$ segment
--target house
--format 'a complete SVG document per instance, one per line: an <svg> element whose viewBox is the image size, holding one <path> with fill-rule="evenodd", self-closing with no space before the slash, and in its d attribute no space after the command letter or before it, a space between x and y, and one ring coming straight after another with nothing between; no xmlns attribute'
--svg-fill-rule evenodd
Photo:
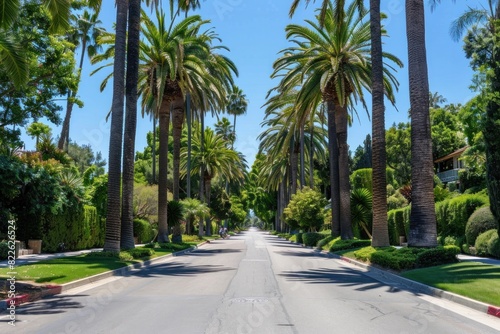
<svg viewBox="0 0 500 334"><path fill-rule="evenodd" d="M460 158L464 151L469 148L469 146L465 146L443 157L439 158L434 161L435 169L437 175L443 183L453 182L459 180L458 173L459 170L465 167L463 162Z"/></svg>

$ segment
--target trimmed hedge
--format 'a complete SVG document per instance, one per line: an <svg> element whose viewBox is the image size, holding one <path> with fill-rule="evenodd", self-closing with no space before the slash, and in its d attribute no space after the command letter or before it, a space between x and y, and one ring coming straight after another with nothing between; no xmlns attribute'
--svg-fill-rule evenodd
<svg viewBox="0 0 500 334"><path fill-rule="evenodd" d="M303 233L302 238L303 238L303 242L305 246L313 247L317 247L316 246L320 240L324 239L325 235L320 233L314 232L310 232L306 233Z"/></svg>
<svg viewBox="0 0 500 334"><path fill-rule="evenodd" d="M492 229L485 232L484 232L477 237L475 244L476 254L480 256L485 256L489 254L488 249L488 245L491 240L498 239L498 233L496 229Z"/></svg>
<svg viewBox="0 0 500 334"><path fill-rule="evenodd" d="M477 238L480 234L489 230L497 228L497 224L491 211L489 206L478 208L470 217L467 222L466 227L465 234L468 245L474 245Z"/></svg>
<svg viewBox="0 0 500 334"><path fill-rule="evenodd" d="M78 250L96 247L102 247L104 243L105 229L105 222L99 218L95 206L79 205L78 206L68 207L60 215L46 215L41 218L42 234L42 250L49 253L63 250Z"/></svg>
<svg viewBox="0 0 500 334"><path fill-rule="evenodd" d="M460 237L465 235L465 229L468 219L476 209L485 205L488 204L488 199L486 196L478 194L465 194L454 198L440 202L436 204L437 231L440 236L451 236Z"/></svg>
<svg viewBox="0 0 500 334"><path fill-rule="evenodd" d="M303 244L303 233L299 232L300 233L295 234L295 238L297 239L294 241L300 244Z"/></svg>
<svg viewBox="0 0 500 334"><path fill-rule="evenodd" d="M357 248L369 246L371 245L371 240L361 240L357 239L343 240L339 238L331 244L329 251L334 252L342 250Z"/></svg>
<svg viewBox="0 0 500 334"><path fill-rule="evenodd" d="M388 212L388 220L389 236L391 245L399 245L399 236L405 236L408 241L410 222L411 206L408 206L401 209L392 210Z"/></svg>
<svg viewBox="0 0 500 334"><path fill-rule="evenodd" d="M500 239L497 232L497 235L494 235L490 240L488 243L487 248L489 256L490 255L497 258L500 258Z"/></svg>
<svg viewBox="0 0 500 334"><path fill-rule="evenodd" d="M155 236L155 232L152 227L150 223L146 220L137 218L133 220L133 233L134 237L137 237L138 241L138 243L148 243L152 241Z"/></svg>
<svg viewBox="0 0 500 334"><path fill-rule="evenodd" d="M443 264L455 263L458 262L457 256L460 252L460 248L455 246L446 246L437 248L427 249L423 251L417 255L416 263L416 267L426 267L435 266Z"/></svg>
<svg viewBox="0 0 500 334"><path fill-rule="evenodd" d="M318 240L317 247L319 249L321 249L329 243L334 239L336 239L333 236L329 235L326 237L325 237L319 241Z"/></svg>

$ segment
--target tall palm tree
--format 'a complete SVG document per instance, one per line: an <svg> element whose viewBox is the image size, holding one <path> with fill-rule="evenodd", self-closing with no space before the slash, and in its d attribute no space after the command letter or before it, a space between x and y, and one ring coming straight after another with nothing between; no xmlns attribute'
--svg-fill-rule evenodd
<svg viewBox="0 0 500 334"><path fill-rule="evenodd" d="M105 251L120 252L121 223L121 212L120 208L121 200L121 167L123 135L123 117L125 78L126 35L127 29L128 0L116 0L116 31L114 51L114 55L113 74L114 78L113 85L113 97L111 111L110 140L108 166L107 209L106 224L106 230L104 248Z"/></svg>
<svg viewBox="0 0 500 334"><path fill-rule="evenodd" d="M382 247L389 246L390 244L387 220L387 190L386 165L385 118L383 68L382 33L380 5L380 0L370 0L370 20L371 42L372 78L371 92L372 96L372 164L372 205L372 246L377 247Z"/></svg>
<svg viewBox="0 0 500 334"><path fill-rule="evenodd" d="M418 247L435 247L437 243L437 231L433 189L433 179L434 175L432 153L429 104L429 89L425 40L425 29L424 6L423 0L406 0L406 14L408 49L408 58L411 128L411 152L412 158L411 162L412 178L412 207L410 221L410 228L408 240L408 245Z"/></svg>
<svg viewBox="0 0 500 334"><path fill-rule="evenodd" d="M100 47L97 43L97 39L103 30L99 25L102 23L98 18L99 12L95 11L92 13L85 9L84 12L77 16L73 15L72 18L76 25L73 31L71 31L69 38L76 46L80 45L81 51L78 73L78 83L79 83L86 53L91 58L98 52ZM60 137L58 143L58 148L62 150L68 145L69 141L70 120L78 88L68 94L66 113L63 123Z"/></svg>
<svg viewBox="0 0 500 334"><path fill-rule="evenodd" d="M196 175L203 171L202 180L204 184L205 202L210 207L211 188L212 180L217 176L233 180L243 181L244 176L243 171L245 168L237 152L227 147L225 140L221 135L217 135L212 129L206 128L203 132L203 143L201 133L197 131L192 138L192 162L191 171L192 175ZM181 155L181 168L184 174L186 173L187 149L183 148ZM207 225L207 234L210 231ZM208 219L207 224L210 225L210 220Z"/></svg>
<svg viewBox="0 0 500 334"><path fill-rule="evenodd" d="M371 85L370 32L370 24L364 21L365 11L356 17L357 8L355 3L351 4L341 16L345 19L341 23L335 20L338 11L344 9L336 8L331 1L324 20L324 29L314 22L308 21L309 26L289 25L286 29L288 38L294 38L295 47L291 47L283 51L284 55L275 62L274 76L296 63L292 70L285 73L280 85L285 89L297 85L297 76L303 81L297 99L298 106L311 104L311 98L316 98L314 94L320 94L327 106L329 134L329 145L332 197L332 234L339 232L343 238L352 238L352 231L350 218L350 188L349 181L347 133L348 118L347 107L360 100L365 106L363 89L370 89ZM389 98L393 99L392 87L398 83L388 68L384 69L384 89ZM398 65L402 64L397 58L384 52L384 57Z"/></svg>
<svg viewBox="0 0 500 334"><path fill-rule="evenodd" d="M129 0L129 5L127 47L127 57L126 80L125 99L126 97L123 152L122 195L121 230L121 249L129 249L134 248L133 225L134 208L133 204L134 192L134 172L135 150L135 144L137 117L138 83L140 31L141 9L141 0Z"/></svg>
<svg viewBox="0 0 500 334"><path fill-rule="evenodd" d="M234 85L233 86L228 97L228 104L226 109L227 113L234 116L233 127L233 135L235 141L236 139L236 117L246 114L248 105L248 102L245 95L241 89Z"/></svg>

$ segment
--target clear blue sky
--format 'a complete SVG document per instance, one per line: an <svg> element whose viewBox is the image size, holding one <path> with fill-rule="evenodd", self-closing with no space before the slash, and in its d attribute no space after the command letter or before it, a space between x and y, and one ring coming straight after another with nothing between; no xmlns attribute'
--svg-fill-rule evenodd
<svg viewBox="0 0 500 334"><path fill-rule="evenodd" d="M249 103L247 114L237 119L237 139L235 147L245 155L250 165L253 161L259 147L256 138L263 130L260 125L264 116L263 106L267 91L276 85L277 81L271 80L272 64L278 56L278 52L290 45L285 38L284 28L291 23L303 23L304 19L314 17L314 8L322 1L317 1L306 8L303 2L292 21L288 16L288 12L291 0L255 0L251 1L237 0L210 0L201 2L203 8L196 12L206 19L211 20L211 24L222 39L222 44L230 48L229 57L236 63L240 74L235 83L245 92ZM462 50L462 43L453 42L449 34L449 28L452 21L465 11L467 5L475 6L486 1L458 1L455 5L450 1L445 1L431 13L428 7L426 13L427 54L428 58L430 88L433 92L437 91L451 103L466 103L474 94L468 89L472 76L472 72ZM109 134L109 123L104 120L110 109L112 96L110 83L104 92L99 92L99 86L107 71L90 77L91 66L87 62L84 66L79 95L86 106L74 109L70 132L70 138L80 144L91 144L94 152L101 151L104 158L108 160ZM388 15L385 25L390 37L385 39L384 50L396 54L406 65L407 59L404 0L384 0L382 4L382 11ZM397 95L397 104L398 112L389 103L386 107L386 127L391 126L395 122L407 121L409 105L408 78L407 66L396 73L401 86ZM353 152L362 143L366 135L371 132L371 123L364 110L360 108L358 112L359 116L350 129L348 141ZM152 129L152 124L148 117L143 120L139 115L136 142L136 151L142 151L146 144L146 133ZM103 4L101 19L105 28L110 29L115 19L114 0L105 0ZM27 149L33 149L34 141L23 135ZM60 127L54 127L53 136L60 135ZM164 1L165 10L168 10L168 2ZM370 106L371 98L367 94L367 101ZM209 119L207 125L214 124Z"/></svg>

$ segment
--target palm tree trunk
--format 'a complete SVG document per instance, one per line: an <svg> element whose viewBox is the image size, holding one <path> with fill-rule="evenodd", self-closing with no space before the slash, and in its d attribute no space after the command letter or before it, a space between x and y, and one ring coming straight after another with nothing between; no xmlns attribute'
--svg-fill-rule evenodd
<svg viewBox="0 0 500 334"><path fill-rule="evenodd" d="M187 188L186 186L187 192L187 198L191 198L191 129L192 123L191 102L189 93L188 92L186 99L186 105L187 127L187 167L186 165L187 171L186 178Z"/></svg>
<svg viewBox="0 0 500 334"><path fill-rule="evenodd" d="M314 147L313 143L314 131L314 124L315 123L311 122L310 137L309 158L309 184L310 188L314 188Z"/></svg>
<svg viewBox="0 0 500 334"><path fill-rule="evenodd" d="M332 219L331 223L332 227L332 236L335 237L340 236L340 198L339 175L339 148L337 140L337 134L335 118L335 103L331 100L327 100L328 135L329 139L328 144L329 153L330 175L331 201L331 209Z"/></svg>
<svg viewBox="0 0 500 334"><path fill-rule="evenodd" d="M203 163L201 163L200 172L200 178L199 191L200 201L205 204L204 182L204 167ZM203 155L204 147L204 113L202 110L200 114L201 131L200 135L201 155ZM205 218L201 217L199 221L199 234L200 236L204 235L204 226Z"/></svg>
<svg viewBox="0 0 500 334"><path fill-rule="evenodd" d="M156 169L156 139L157 135L156 130L157 125L156 124L156 119L157 121L156 115L153 115L153 134L152 153L152 176L153 180L152 184L157 184Z"/></svg>
<svg viewBox="0 0 500 334"><path fill-rule="evenodd" d="M373 203L372 208L373 215L372 236L372 247L385 247L390 245L387 220L387 191L386 168L385 117L383 75L382 45L381 36L380 5L380 0L370 0L371 51L372 69L372 174L372 198Z"/></svg>
<svg viewBox="0 0 500 334"><path fill-rule="evenodd" d="M300 147L299 143L297 143L295 139L292 139L292 144L290 150L290 163L291 185L291 193L292 195L296 193L297 189L297 184L299 156L299 147Z"/></svg>
<svg viewBox="0 0 500 334"><path fill-rule="evenodd" d="M137 92L138 80L139 58L140 25L141 5L141 0L129 0L129 11L128 32L127 55L126 90L126 108L124 138L123 153L122 207L121 222L121 249L130 249L134 248L133 223L134 172L135 143L137 120L137 104L138 96Z"/></svg>
<svg viewBox="0 0 500 334"><path fill-rule="evenodd" d="M339 148L339 167L338 171L339 177L340 212L340 231L342 239L353 239L353 234L351 220L350 190L349 169L349 147L347 143L348 131L347 133L348 125L348 119L347 106L336 105L336 116L335 118L338 144Z"/></svg>
<svg viewBox="0 0 500 334"><path fill-rule="evenodd" d="M416 247L435 247L437 243L437 231L433 187L433 179L434 173L433 168L429 105L429 91L425 39L425 24L423 0L406 0L406 13L409 67L409 79L411 118L411 147L412 161L411 165L412 173L412 207L410 221L410 227L408 245Z"/></svg>
<svg viewBox="0 0 500 334"><path fill-rule="evenodd" d="M168 179L167 180L168 166L168 147L170 115L170 101L168 97L164 97L160 108L159 117L159 169L158 192L158 242L169 242L169 233L168 229L167 212L168 199L167 197L168 189L167 185Z"/></svg>
<svg viewBox="0 0 500 334"><path fill-rule="evenodd" d="M207 172L205 171L203 179L204 184L205 196L205 201L208 207L210 207L211 187L211 178ZM205 222L206 222L206 233L207 237L212 235L212 230L211 219L210 215L207 215Z"/></svg>
<svg viewBox="0 0 500 334"><path fill-rule="evenodd" d="M304 143L305 139L304 128L305 128L305 124L303 123L300 127L300 146L299 150L300 154L300 188L302 189L305 185L305 147Z"/></svg>
<svg viewBox="0 0 500 334"><path fill-rule="evenodd" d="M172 115L173 137L173 199L178 202L179 198L179 194L180 172L180 153L182 132L182 128L184 121L185 116L184 109L184 100L182 96L178 96L173 102Z"/></svg>
<svg viewBox="0 0 500 334"><path fill-rule="evenodd" d="M114 73L112 111L111 118L108 175L107 200L106 232L105 236L104 251L120 252L120 246L121 223L120 214L121 164L123 121L124 93L126 42L128 0L116 0L116 6L117 10L115 48L115 55L113 73Z"/></svg>

